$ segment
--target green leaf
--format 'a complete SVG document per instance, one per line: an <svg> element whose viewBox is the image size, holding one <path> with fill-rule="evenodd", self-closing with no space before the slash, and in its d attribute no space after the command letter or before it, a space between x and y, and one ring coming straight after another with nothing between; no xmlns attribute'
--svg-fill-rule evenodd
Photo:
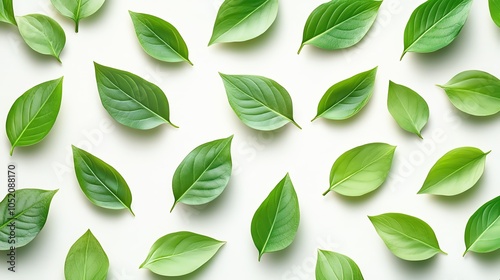
<svg viewBox="0 0 500 280"><path fill-rule="evenodd" d="M141 264L140 268L146 268L159 275L172 277L185 275L193 272L198 269L210 260L226 242L216 240L210 237L205 236L190 232L175 232L164 236L157 240L153 245L145 261Z"/></svg>
<svg viewBox="0 0 500 280"><path fill-rule="evenodd" d="M377 71L377 67L376 67L368 71L360 73L352 77L342 81L330 87L320 100L317 110L317 114L312 121L313 121L320 117L332 120L342 120L347 119L357 114L368 102L373 94L376 75Z"/></svg>
<svg viewBox="0 0 500 280"><path fill-rule="evenodd" d="M364 279L360 270L357 264L350 258L344 255L335 252L323 250L318 250L317 262L316 267L316 280L362 280Z"/></svg>
<svg viewBox="0 0 500 280"><path fill-rule="evenodd" d="M408 215L397 213L388 213L376 216L368 216L378 234L382 239L390 251L396 256L404 260L413 261L419 261L428 259L439 253L447 254L440 249L435 233L429 225L421 219Z"/></svg>
<svg viewBox="0 0 500 280"><path fill-rule="evenodd" d="M425 100L417 93L408 87L394 83L395 82L389 81L389 89L387 102L388 110L401 128L422 138L421 131L426 124L429 118L429 108Z"/></svg>
<svg viewBox="0 0 500 280"><path fill-rule="evenodd" d="M299 226L300 218L300 214L298 198L291 180L288 173L276 186L255 212L251 224L251 234L254 243L259 252L259 261L264 253L276 252L285 249L293 242Z"/></svg>
<svg viewBox="0 0 500 280"><path fill-rule="evenodd" d="M491 16L493 20L498 27L500 27L500 0L489 0L489 7Z"/></svg>
<svg viewBox="0 0 500 280"><path fill-rule="evenodd" d="M466 250L463 255L470 251L478 253L488 253L500 249L500 196L489 201L480 207L468 220L465 231L465 242Z"/></svg>
<svg viewBox="0 0 500 280"><path fill-rule="evenodd" d="M428 0L414 10L406 26L404 34L404 49L401 60L407 52L428 53L436 51L445 47L451 43L459 34L463 27L467 19L472 2L472 0Z"/></svg>
<svg viewBox="0 0 500 280"><path fill-rule="evenodd" d="M240 42L249 40L257 37L264 33L272 25L276 18L278 13L278 0L255 0L251 1L243 0L225 0L218 11L209 45L217 43Z"/></svg>
<svg viewBox="0 0 500 280"><path fill-rule="evenodd" d="M197 147L187 155L177 168L172 179L172 188L175 200L174 205L172 206L171 213L178 202L190 205L199 205L208 203L215 199L223 192L227 185L231 176L232 169L231 146L233 135L227 138L216 140L203 144Z"/></svg>
<svg viewBox="0 0 500 280"><path fill-rule="evenodd" d="M500 111L500 80L491 74L482 71L474 70L468 70L460 73L453 77L446 85L437 85L444 89L449 99L455 107L465 113L476 116L487 116L495 114Z"/></svg>
<svg viewBox="0 0 500 280"><path fill-rule="evenodd" d="M37 189L21 189L11 193L7 194L4 199L0 202L0 250L9 250L12 245L18 248L25 246L33 240L43 228L46 222L51 202L57 190L49 191ZM15 244L10 238L12 229L15 229ZM13 211L9 204L15 201L15 208Z"/></svg>
<svg viewBox="0 0 500 280"><path fill-rule="evenodd" d="M146 130L154 128L162 124L167 123L175 127L170 121L170 111L168 101L163 91L157 86L132 73L100 65L94 62L97 85L102 104L106 110L117 122L134 129Z"/></svg>
<svg viewBox="0 0 500 280"><path fill-rule="evenodd" d="M109 261L107 256L101 245L89 229L71 246L71 247L67 255L65 262L64 272L66 280L105 280L107 277L109 266Z"/></svg>
<svg viewBox="0 0 500 280"><path fill-rule="evenodd" d="M132 199L132 195L128 185L120 173L111 166L100 159L85 151L72 146L75 171L77 179L82 190L90 201L97 206L109 209L128 209L134 215L131 207Z"/></svg>
<svg viewBox="0 0 500 280"><path fill-rule="evenodd" d="M173 25L162 19L148 14L137 13L129 11L131 18L133 22L136 34L140 44L145 52L152 57L158 60L168 62L187 62L192 65L193 65L188 57L188 49L186 44L180 33L178 31Z"/></svg>
<svg viewBox="0 0 500 280"><path fill-rule="evenodd" d="M302 43L298 54L306 44L314 45L319 48L330 50L344 49L353 46L361 41L368 32L376 19L382 1L350 0L337 0L322 4L315 9L309 16L304 27Z"/></svg>
<svg viewBox="0 0 500 280"><path fill-rule="evenodd" d="M340 156L335 162L332 167L330 175L330 188L322 194L325 195L332 191L334 191L342 195L349 196L361 196L373 191L380 187L387 177L391 167L396 147L383 143L370 143L351 149Z"/></svg>
<svg viewBox="0 0 500 280"><path fill-rule="evenodd" d="M481 177L484 171L486 156L489 152L485 153L478 149L473 147L462 147L450 151L438 160L431 169L422 187L418 193L421 194L430 194L448 196L460 194L473 187Z"/></svg>
<svg viewBox="0 0 500 280"><path fill-rule="evenodd" d="M11 23L9 24L17 25L16 20L14 15L13 6L12 0L0 0L0 22Z"/></svg>
<svg viewBox="0 0 500 280"><path fill-rule="evenodd" d="M300 128L293 118L293 109L291 97L284 87L273 80L262 76L240 75L228 75L220 73L224 84L230 105L236 114L245 125L257 130L268 131L280 128L290 122Z"/></svg>
<svg viewBox="0 0 500 280"><path fill-rule="evenodd" d="M54 20L47 16L39 14L31 14L23 16L17 18L17 22L20 34L27 45L35 51L41 54L53 56L61 63L60 54L64 47L66 42L66 38L63 28Z"/></svg>
<svg viewBox="0 0 500 280"><path fill-rule="evenodd" d="M71 19L75 22L75 31L77 34L79 27L79 21L92 15L98 11L102 6L106 0L51 0L52 4L62 15Z"/></svg>
<svg viewBox="0 0 500 280"><path fill-rule="evenodd" d="M28 146L36 144L43 140L48 134L55 123L61 106L63 77L58 79L45 82L35 86L27 91L16 100L12 106L8 114L6 124L6 132L12 147L10 152L11 156L16 146Z"/></svg>

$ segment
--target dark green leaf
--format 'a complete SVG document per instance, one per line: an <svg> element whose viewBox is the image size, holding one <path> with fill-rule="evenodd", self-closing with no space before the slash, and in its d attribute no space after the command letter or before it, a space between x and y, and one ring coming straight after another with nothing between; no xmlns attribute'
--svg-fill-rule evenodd
<svg viewBox="0 0 500 280"><path fill-rule="evenodd" d="M11 23L9 24L17 25L16 20L14 15L13 6L12 0L0 0L0 22Z"/></svg>
<svg viewBox="0 0 500 280"><path fill-rule="evenodd" d="M470 251L480 253L488 253L500 249L500 196L499 196L481 206L469 219L465 231L465 242L466 250L464 254Z"/></svg>

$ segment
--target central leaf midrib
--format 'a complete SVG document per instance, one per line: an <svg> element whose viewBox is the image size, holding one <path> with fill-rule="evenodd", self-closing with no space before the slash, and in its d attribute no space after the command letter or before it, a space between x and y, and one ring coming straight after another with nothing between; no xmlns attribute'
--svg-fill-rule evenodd
<svg viewBox="0 0 500 280"><path fill-rule="evenodd" d="M37 201L28 207L24 209L19 213L14 216L14 217L7 219L7 220L4 224L0 225L0 229L2 229L11 222L14 221L15 221L21 216L32 208L33 208L38 204L44 201L47 198L45 198L38 201Z"/></svg>
<svg viewBox="0 0 500 280"><path fill-rule="evenodd" d="M500 101L500 97L496 97L486 94L483 93L478 91L474 91L470 89L463 88L450 86L446 86L443 88L448 89L456 90L458 91L462 91L475 94L498 101Z"/></svg>
<svg viewBox="0 0 500 280"><path fill-rule="evenodd" d="M213 245L205 246L186 251L179 253L166 256L158 257L159 258L150 259L145 265L153 264L154 263L162 260L166 260L170 259L186 254L198 251L201 249L203 249L211 247L216 247L221 244L215 244Z"/></svg>
<svg viewBox="0 0 500 280"><path fill-rule="evenodd" d="M260 256L262 256L265 252L267 245L270 239L274 229L278 215L280 211L279 211L281 203L282 202L284 189L285 189L287 180L286 179L283 183L283 186L282 186L276 210L273 220L265 241L261 250L259 253Z"/></svg>
<svg viewBox="0 0 500 280"><path fill-rule="evenodd" d="M416 126L416 122L413 118L412 116L404 105L399 95L400 94L395 94L397 99L401 105L401 106L408 117L410 119L411 123L412 124L414 129L419 133L418 128Z"/></svg>
<svg viewBox="0 0 500 280"><path fill-rule="evenodd" d="M488 226L474 241L471 245L466 248L466 252L470 250L469 249L473 247L477 242L481 241L481 239L496 223L500 220L500 216L499 216L489 225Z"/></svg>
<svg viewBox="0 0 500 280"><path fill-rule="evenodd" d="M417 241L417 242L422 244L425 245L425 246L435 250L438 252L442 252L442 251L439 247L435 247L430 244L429 244L422 240L420 240L414 237L407 235L407 234L400 231L392 227L387 227L390 229L391 229L405 237L412 240Z"/></svg>

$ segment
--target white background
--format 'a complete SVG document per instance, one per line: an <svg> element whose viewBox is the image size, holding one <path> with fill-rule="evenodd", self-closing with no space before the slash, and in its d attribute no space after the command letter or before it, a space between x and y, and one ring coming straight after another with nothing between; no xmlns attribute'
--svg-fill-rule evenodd
<svg viewBox="0 0 500 280"><path fill-rule="evenodd" d="M37 238L27 246L18 250L18 273L12 274L7 271L6 256L0 255L0 279L62 279L65 257L70 246L90 227L110 258L109 280L164 279L139 267L156 238L175 231L189 230L229 242L210 262L196 273L178 279L254 279L305 280L313 279L317 248L333 250L348 255L358 263L366 279L496 280L500 278L500 251L483 255L471 253L462 258L464 229L469 216L484 203L500 194L500 145L498 139L500 124L497 116L482 118L470 117L453 108L443 91L434 85L445 83L457 73L471 69L483 70L500 77L500 30L490 18L486 0L475 0L470 15L460 35L449 47L432 54L421 55L410 53L400 62L399 58L403 48L403 31L410 14L422 1L385 0L373 29L359 45L344 51L323 51L307 45L297 56L304 24L309 14L322 0L281 0L278 19L266 34L250 42L207 47L220 0L107 1L99 13L81 22L80 33L74 34L74 22L59 15L47 0L40 1L15 1L15 14L41 13L54 17L66 30L67 44L61 56L63 64L33 52L22 41L15 28L5 24L0 25L0 122L4 123L9 109L16 98L32 86L64 75L63 102L57 122L48 137L36 146L16 149L13 158L8 157L10 146L7 137L2 137L0 163L3 169L12 160L19 166L19 188L60 189L53 200L47 224ZM181 128L175 129L167 125L145 132L129 129L113 121L100 104L94 76L93 61L137 74L158 85L164 90L171 104L171 120ZM229 186L218 199L203 207L177 206L173 213L168 213L173 201L171 181L174 170L187 153L200 144L235 134L232 148L234 171ZM293 98L296 120L304 129L289 125L277 131L265 133L252 130L240 122L229 106L218 71L229 74L255 74L271 77L287 88ZM290 173L299 197L301 212L301 224L294 243L282 252L265 255L260 263L250 235L250 221L257 207L286 172ZM320 194L327 189L330 167L339 155L355 146L378 141L398 145L389 180L375 192L360 198L346 198L332 192L325 197ZM127 211L109 211L93 206L81 192L74 174L70 148L71 144L87 150L114 166L126 179L132 189L134 217ZM398 211L426 220L434 228L442 249L448 253L422 262L407 262L394 257L381 241L366 216ZM475 188L458 197L442 198L416 194L430 168L445 152L460 146L471 146L493 151L488 157L484 175ZM321 119L311 123L321 96L334 83L379 65L375 92L370 102L358 115L347 121L335 122ZM128 10L156 15L175 25L187 43L194 66L158 62L146 55L138 44ZM428 101L431 111L430 121L423 132L423 141L399 128L386 109L388 79L414 89ZM2 175L1 197L7 193L6 175Z"/></svg>

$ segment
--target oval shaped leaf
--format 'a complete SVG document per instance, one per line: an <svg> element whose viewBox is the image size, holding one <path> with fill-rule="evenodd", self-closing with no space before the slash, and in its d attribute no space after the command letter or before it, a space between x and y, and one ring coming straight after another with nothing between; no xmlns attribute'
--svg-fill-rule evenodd
<svg viewBox="0 0 500 280"><path fill-rule="evenodd" d="M489 0L489 7L491 16L493 20L498 27L500 27L500 0Z"/></svg>
<svg viewBox="0 0 500 280"><path fill-rule="evenodd" d="M0 0L0 22L11 23L9 24L17 25L16 20L14 15L13 6L12 0Z"/></svg>
<svg viewBox="0 0 500 280"><path fill-rule="evenodd" d="M464 254L470 251L480 253L488 253L500 249L500 196L489 201L483 205L469 218L465 231L465 242L466 250Z"/></svg>
<svg viewBox="0 0 500 280"><path fill-rule="evenodd" d="M61 63L60 54L64 47L66 42L66 38L63 28L54 20L47 16L39 14L31 14L23 16L17 18L17 22L20 34L28 46L35 51L41 54L53 56Z"/></svg>
<svg viewBox="0 0 500 280"><path fill-rule="evenodd" d="M81 19L88 17L92 15L98 11L102 6L106 0L54 0L50 0L53 5L62 15L71 19L75 22L75 32L77 33L79 29L79 23Z"/></svg>
<svg viewBox="0 0 500 280"><path fill-rule="evenodd" d="M351 149L340 156L335 162L332 167L330 175L330 188L322 194L327 195L330 191L334 191L342 195L349 196L360 196L376 190L386 179L390 171L396 147L383 143L370 143Z"/></svg>
<svg viewBox="0 0 500 280"><path fill-rule="evenodd" d="M291 97L284 87L273 80L261 76L243 75L228 75L220 73L224 84L230 105L236 114L244 124L254 129L265 131L275 130L291 122L300 128L293 118L293 109Z"/></svg>
<svg viewBox="0 0 500 280"><path fill-rule="evenodd" d="M0 202L0 250L8 250L12 246L19 248L24 246L31 242L39 233L43 228L46 222L51 202L53 197L58 190L49 191L37 189L20 189L11 194L7 194L4 199ZM12 244L11 231L15 229L15 243ZM9 208L9 203L15 203L15 209Z"/></svg>
<svg viewBox="0 0 500 280"><path fill-rule="evenodd" d="M186 44L180 33L178 31L173 25L162 19L148 14L137 13L130 11L129 12L133 22L136 34L140 44L145 52L152 57L161 61L170 62L180 62L185 61L192 65L193 65L188 57L188 49Z"/></svg>
<svg viewBox="0 0 500 280"><path fill-rule="evenodd" d="M344 255L335 252L323 250L318 250L318 253L316 267L316 280L331 280L335 279L340 280L362 280L364 279L360 270L357 264L350 258Z"/></svg>
<svg viewBox="0 0 500 280"><path fill-rule="evenodd" d="M422 138L421 131L426 124L429 118L429 108L426 101L417 93L408 87L394 83L395 82L389 81L389 89L387 102L388 110L401 128Z"/></svg>
<svg viewBox="0 0 500 280"><path fill-rule="evenodd" d="M495 114L500 111L500 80L491 74L482 71L472 70L459 73L446 84L439 87L444 89L449 99L455 107L465 113L476 116L487 116Z"/></svg>
<svg viewBox="0 0 500 280"><path fill-rule="evenodd" d="M251 224L251 234L254 243L259 252L259 261L264 253L276 252L285 249L293 242L299 226L300 218L300 212L298 198L291 180L288 173L276 186L255 212Z"/></svg>
<svg viewBox="0 0 500 280"><path fill-rule="evenodd" d="M317 114L312 121L313 121L321 117L332 120L342 120L347 119L357 114L368 102L373 94L376 75L377 71L377 67L376 67L368 71L360 73L352 77L342 81L330 87L320 100L317 110Z"/></svg>
<svg viewBox="0 0 500 280"><path fill-rule="evenodd" d="M484 153L479 149L472 147L462 147L450 151L438 160L431 169L422 187L418 193L421 194L429 194L451 196L459 194L473 187L481 177L484 171L486 156L490 152Z"/></svg>
<svg viewBox="0 0 500 280"><path fill-rule="evenodd" d="M222 43L246 41L257 37L264 33L272 25L276 18L278 13L278 0L255 0L251 1L243 0L225 0L219 9L214 25L212 35L210 39L209 46L216 43Z"/></svg>
<svg viewBox="0 0 500 280"><path fill-rule="evenodd" d="M120 173L111 166L100 159L85 151L72 146L75 171L77 179L82 190L89 200L95 205L103 208L112 209L128 209L134 215L131 208L132 196L128 185Z"/></svg>
<svg viewBox="0 0 500 280"><path fill-rule="evenodd" d="M6 124L6 132L12 147L10 152L11 156L16 146L28 146L36 144L43 140L48 134L55 123L60 109L62 97L62 89L63 77L58 79L45 82L35 86L27 91L16 100L12 106L8 114Z"/></svg>
<svg viewBox="0 0 500 280"><path fill-rule="evenodd" d="M141 264L140 268L146 268L159 275L166 276L179 276L191 273L199 268L210 260L226 242L216 240L210 237L205 236L190 232L177 232L175 233L167 234L156 241L151 248L146 260Z"/></svg>
<svg viewBox="0 0 500 280"><path fill-rule="evenodd" d="M324 49L331 50L341 49L350 47L361 41L368 32L377 17L378 11L382 1L350 0L338 0L325 3L316 8L309 16L304 27L302 43L298 53L300 53L303 47L308 44Z"/></svg>
<svg viewBox="0 0 500 280"><path fill-rule="evenodd" d="M406 26L404 34L404 49L401 60L407 52L427 53L436 51L447 46L458 36L466 21L472 4L472 0L428 0L414 10Z"/></svg>
<svg viewBox="0 0 500 280"><path fill-rule="evenodd" d="M397 213L388 213L376 216L368 216L378 234L382 239L390 251L396 256L404 260L413 261L419 261L428 259L439 253L447 254L440 249L435 233L429 225L421 219L408 215Z"/></svg>
<svg viewBox="0 0 500 280"><path fill-rule="evenodd" d="M107 277L109 266L109 260L99 241L97 240L90 230L87 230L71 247L67 255L65 262L64 272L66 280L105 280Z"/></svg>
<svg viewBox="0 0 500 280"><path fill-rule="evenodd" d="M102 104L108 113L118 122L131 128L146 130L154 128L162 124L167 123L175 127L170 121L170 111L168 101L163 91L157 86L132 73L108 67L94 63L97 85Z"/></svg>

